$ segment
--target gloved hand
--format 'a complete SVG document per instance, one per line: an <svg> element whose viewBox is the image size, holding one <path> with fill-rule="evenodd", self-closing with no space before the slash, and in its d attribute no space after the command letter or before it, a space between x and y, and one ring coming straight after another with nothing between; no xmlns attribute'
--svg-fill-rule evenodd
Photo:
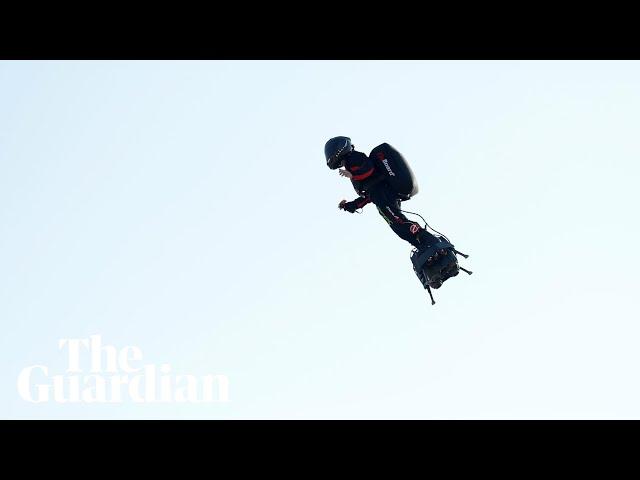
<svg viewBox="0 0 640 480"><path fill-rule="evenodd" d="M355 201L347 202L346 200L342 200L339 204L339 208L347 211L351 213L354 213L357 209L357 201Z"/></svg>

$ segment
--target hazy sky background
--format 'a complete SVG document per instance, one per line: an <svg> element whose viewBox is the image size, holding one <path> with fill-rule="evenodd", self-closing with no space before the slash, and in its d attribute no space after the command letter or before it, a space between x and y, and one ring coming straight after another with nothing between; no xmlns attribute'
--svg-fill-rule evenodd
<svg viewBox="0 0 640 480"><path fill-rule="evenodd" d="M637 273L640 266L638 217L640 164L640 62L601 61L0 61L0 341L1 418L640 418L640 334ZM29 405L18 396L15 379L23 367L42 363L58 374L67 363L57 339L94 335L118 347L138 345L146 363L170 363L175 373L222 373L230 377L230 403L210 405ZM326 167L322 150L327 138L348 134L358 150L367 152L386 140L410 161L422 189L404 208L419 212L471 257L460 264L475 272L449 280L435 295L434 307L412 271L407 243L396 237L372 205L359 216L337 210L339 200L355 198L351 184Z"/></svg>

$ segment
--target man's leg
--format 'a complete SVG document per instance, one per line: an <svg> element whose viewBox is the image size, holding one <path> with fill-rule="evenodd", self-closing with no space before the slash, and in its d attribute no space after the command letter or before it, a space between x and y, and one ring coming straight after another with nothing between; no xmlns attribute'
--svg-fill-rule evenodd
<svg viewBox="0 0 640 480"><path fill-rule="evenodd" d="M400 210L400 202L396 201L392 203L387 202L375 205L380 214L399 237L407 241L417 248L421 249L433 244L437 243L438 239L415 222L410 221Z"/></svg>

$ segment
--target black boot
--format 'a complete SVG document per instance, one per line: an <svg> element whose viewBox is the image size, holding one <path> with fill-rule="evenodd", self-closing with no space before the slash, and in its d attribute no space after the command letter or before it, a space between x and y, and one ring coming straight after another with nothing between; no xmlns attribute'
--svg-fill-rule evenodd
<svg viewBox="0 0 640 480"><path fill-rule="evenodd" d="M438 243L439 239L424 229L420 229L422 230L417 234L417 244L413 244L420 250L423 250L429 247Z"/></svg>

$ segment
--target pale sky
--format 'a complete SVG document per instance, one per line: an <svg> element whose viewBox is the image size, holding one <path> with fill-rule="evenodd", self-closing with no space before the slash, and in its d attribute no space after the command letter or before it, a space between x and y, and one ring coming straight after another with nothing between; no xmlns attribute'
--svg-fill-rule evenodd
<svg viewBox="0 0 640 480"><path fill-rule="evenodd" d="M640 165L640 62L629 61L0 61L0 234L1 418L369 418L373 419L566 418L640 418L640 323L636 274L640 267L638 214ZM61 373L66 365L57 340L97 334L108 344L139 346L147 363L169 363L175 372L228 375L231 401L224 404L144 405L30 404L19 397L15 383L22 368L39 363ZM387 141L405 155L417 177L421 192L403 206L420 213L471 258L460 262L475 273L450 279L435 294L435 307L411 270L410 245L394 235L372 205L355 215L337 210L339 200L355 198L350 183L326 167L322 149L327 138L346 134L361 152Z"/></svg>

